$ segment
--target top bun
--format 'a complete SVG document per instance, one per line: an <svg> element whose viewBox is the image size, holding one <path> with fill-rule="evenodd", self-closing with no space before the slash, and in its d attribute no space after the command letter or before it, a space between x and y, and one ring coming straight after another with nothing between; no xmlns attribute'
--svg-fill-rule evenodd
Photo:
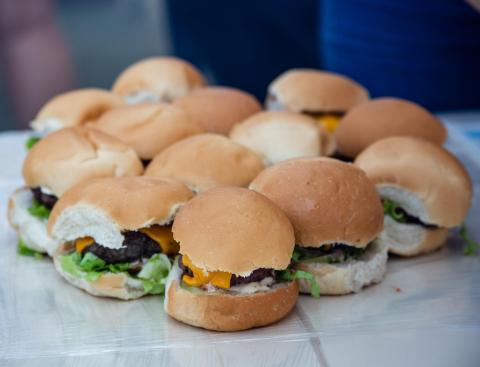
<svg viewBox="0 0 480 367"><path fill-rule="evenodd" d="M253 114L261 110L261 106L254 96L238 89L222 87L208 87L195 90L181 98L177 99L174 103L185 110L196 120L200 123L207 132L227 135L233 126Z"/></svg>
<svg viewBox="0 0 480 367"><path fill-rule="evenodd" d="M129 103L135 103L148 101L155 102L168 102L185 94L195 88L203 86L206 82L200 71L187 61L172 57L154 57L141 60L131 65L118 76L112 88L112 92L122 97Z"/></svg>
<svg viewBox="0 0 480 367"><path fill-rule="evenodd" d="M60 130L47 136L34 145L28 153L23 166L23 176L26 183L29 187L39 187L46 188L58 197L78 182L88 179L106 177L131 176L141 175L143 170L142 164L134 150L117 139L97 130L88 127L78 126Z"/></svg>
<svg viewBox="0 0 480 367"><path fill-rule="evenodd" d="M271 110L284 109L291 110L297 112L326 113L342 113L363 102L367 101L369 97L368 91L364 87L352 80L346 77L335 73L309 69L292 69L278 76L270 85L268 89L269 95L267 101L267 109Z"/></svg>
<svg viewBox="0 0 480 367"><path fill-rule="evenodd" d="M284 269L289 265L295 242L293 229L288 219L280 209L264 196L250 190L242 188L225 187L213 189L197 196L181 209L175 219L173 227L174 239L180 243L180 252L189 257L196 266L208 271L224 271L243 276L250 274L254 269L263 268Z"/></svg>
<svg viewBox="0 0 480 367"><path fill-rule="evenodd" d="M87 236L92 237L104 246L112 248L121 248L123 241L122 232L126 230L135 230L157 224L167 224L172 222L174 215L178 208L192 198L194 194L183 184L172 179L147 177L134 177L109 178L90 180L74 186L63 195L55 205L49 218L48 227L49 233L59 240L70 241Z"/></svg>
<svg viewBox="0 0 480 367"><path fill-rule="evenodd" d="M335 133L335 138L338 146L338 150L343 154L350 157L354 157L371 144L378 140L392 136L404 135L405 136L412 136L425 139L440 145L443 144L446 138L446 130L442 123L433 115L422 107L412 102L396 98L386 98L373 99L352 109L345 115Z"/></svg>
<svg viewBox="0 0 480 367"><path fill-rule="evenodd" d="M255 153L249 149L233 142L224 136L212 134L199 134L175 143L156 156L148 166L145 175L170 177L180 180L197 192L220 186L247 186L264 167L261 158Z"/></svg>
<svg viewBox="0 0 480 367"><path fill-rule="evenodd" d="M31 123L32 129L42 133L46 133L66 127L81 125L95 120L105 112L113 108L121 106L123 103L121 99L108 91L100 89L89 88L76 90L57 95L45 104Z"/></svg>
<svg viewBox="0 0 480 367"><path fill-rule="evenodd" d="M364 150L355 160L355 165L364 170L372 181L376 184L381 196L386 197L398 203L410 214L419 218L424 222L444 227L452 227L461 224L466 215L472 199L472 184L468 174L460 162L450 153L440 146L421 139L409 137L391 137L375 142Z"/></svg>
<svg viewBox="0 0 480 367"><path fill-rule="evenodd" d="M297 113L286 111L266 111L255 114L234 127L230 133L230 137L233 141L243 145L255 151L263 156L266 163L270 165L287 159L301 157L313 157L321 155L326 155L329 147L327 143L330 137L323 128L311 117Z"/></svg>
<svg viewBox="0 0 480 367"><path fill-rule="evenodd" d="M326 244L341 243L355 247L364 248L379 234L383 226L383 210L380 199L373 184L367 177L363 171L350 164L327 158L307 158L285 161L266 169L251 183L250 188L263 194L269 198L285 212L294 226L297 244L306 247L319 247Z"/></svg>
<svg viewBox="0 0 480 367"><path fill-rule="evenodd" d="M204 130L194 121L190 118L188 114L179 108L166 104L140 104L121 107L110 110L100 117L93 126L98 129L116 137L135 149L135 150L142 160L150 160L161 151L177 141L189 136L200 133Z"/></svg>

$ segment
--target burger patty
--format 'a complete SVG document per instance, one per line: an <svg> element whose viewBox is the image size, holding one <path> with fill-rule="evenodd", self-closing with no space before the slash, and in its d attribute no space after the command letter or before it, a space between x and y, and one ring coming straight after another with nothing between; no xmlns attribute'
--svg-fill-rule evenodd
<svg viewBox="0 0 480 367"><path fill-rule="evenodd" d="M437 225L425 223L420 220L420 219L409 214L403 209L401 207L397 207L396 209L400 215L401 214L405 220L399 221L401 223L418 225L423 227L427 229L436 229L440 228Z"/></svg>
<svg viewBox="0 0 480 367"><path fill-rule="evenodd" d="M336 243L327 246L323 246L318 248L310 247L304 247L296 246L295 251L298 255L298 260L301 261L324 256L329 257L327 262L332 263L338 263L346 261L350 259L355 260L365 253L366 248L358 248L344 244L340 243Z"/></svg>
<svg viewBox="0 0 480 367"><path fill-rule="evenodd" d="M248 276L244 277L240 276L232 275L230 282L231 287L238 285L246 284L254 282L259 282L266 278L271 277L275 279L276 273L274 269L259 268L255 270ZM178 261L180 269L183 271L182 276L185 275L192 277L193 275L192 271L188 267L184 265L182 260L182 256L180 256Z"/></svg>
<svg viewBox="0 0 480 367"><path fill-rule="evenodd" d="M31 188L31 191L36 201L40 203L46 207L51 210L57 201L59 199L54 195L46 194L41 191L40 187L35 187L37 188Z"/></svg>
<svg viewBox="0 0 480 367"><path fill-rule="evenodd" d="M81 255L83 255L89 252L104 260L108 264L125 263L129 263L146 258L149 258L155 254L161 252L161 249L157 242L156 242L141 232L133 231L123 232L124 237L125 237L121 248L117 249L113 249L102 246L97 243L94 243L83 250Z"/></svg>
<svg viewBox="0 0 480 367"><path fill-rule="evenodd" d="M322 112L316 111L302 110L301 113L304 114L305 114L314 118L318 118L327 115L331 115L339 117L341 117L346 113L339 111L330 111Z"/></svg>

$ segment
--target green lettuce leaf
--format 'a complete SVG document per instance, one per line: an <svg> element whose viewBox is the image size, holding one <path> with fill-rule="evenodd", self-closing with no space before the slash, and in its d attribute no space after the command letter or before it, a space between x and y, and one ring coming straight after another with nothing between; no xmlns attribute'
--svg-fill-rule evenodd
<svg viewBox="0 0 480 367"><path fill-rule="evenodd" d="M156 254L150 258L148 262L144 265L141 271L137 274L137 278L141 279L144 285L144 289L147 293L154 294L163 294L165 290L165 286L166 280L171 269L171 265L170 261L166 255L162 254Z"/></svg>
<svg viewBox="0 0 480 367"><path fill-rule="evenodd" d="M80 278L83 273L80 269L79 265L81 260L81 255L75 252L72 253L67 255L63 255L59 257L59 260L62 270L71 275L75 277Z"/></svg>
<svg viewBox="0 0 480 367"><path fill-rule="evenodd" d="M17 249L17 253L20 255L25 256L29 256L33 257L37 259L42 259L44 255L42 254L44 253L39 252L28 247L22 239L18 239Z"/></svg>
<svg viewBox="0 0 480 367"><path fill-rule="evenodd" d="M280 280L287 281L294 281L300 279L304 279L310 282L310 292L313 297L318 298L320 297L320 287L312 273L301 270L290 269L286 269L279 273Z"/></svg>
<svg viewBox="0 0 480 367"><path fill-rule="evenodd" d="M25 145L26 149L29 150L39 141L41 140L41 138L36 136L31 136L26 140Z"/></svg>
<svg viewBox="0 0 480 367"><path fill-rule="evenodd" d="M382 200L383 202L384 214L388 215L397 222L404 223L406 222L406 217L405 212L392 201L388 199L384 199Z"/></svg>
<svg viewBox="0 0 480 367"><path fill-rule="evenodd" d="M468 237L467 228L465 224L463 224L459 231L459 233L460 237L464 240L465 244L464 248L463 249L464 254L468 256L473 256L477 255L480 244Z"/></svg>
<svg viewBox="0 0 480 367"><path fill-rule="evenodd" d="M28 209L28 212L33 216L37 217L41 219L48 219L51 211L44 205L38 202L38 201L34 199L33 198L32 203Z"/></svg>

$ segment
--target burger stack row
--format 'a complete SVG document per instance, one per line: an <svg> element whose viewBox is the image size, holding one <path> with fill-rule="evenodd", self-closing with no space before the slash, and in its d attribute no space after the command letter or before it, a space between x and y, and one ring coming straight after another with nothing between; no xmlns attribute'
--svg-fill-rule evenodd
<svg viewBox="0 0 480 367"><path fill-rule="evenodd" d="M360 291L363 287L380 282L386 273L388 252L409 257L438 249L447 239L449 229L462 224L472 200L472 182L459 161L442 146L447 134L440 121L422 107L402 99L384 98L370 100L366 89L344 76L313 70L291 70L279 76L269 87L264 111L255 97L233 88L207 87L203 76L191 64L175 58L152 58L135 63L119 76L111 91L96 89L77 90L55 97L44 106L32 123L33 134L27 143L29 150L23 166L25 185L10 196L8 217L19 238L20 254L49 254L58 273L71 284L91 294L127 300L149 295L165 294L164 307L169 316L188 324L214 330L240 330L270 324L290 313L300 293L314 295L341 295Z"/></svg>

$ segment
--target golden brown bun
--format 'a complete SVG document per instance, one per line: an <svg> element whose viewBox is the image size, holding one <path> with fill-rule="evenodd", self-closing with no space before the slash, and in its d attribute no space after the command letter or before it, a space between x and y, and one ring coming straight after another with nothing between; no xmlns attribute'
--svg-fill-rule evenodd
<svg viewBox="0 0 480 367"><path fill-rule="evenodd" d="M134 150L116 138L89 127L77 126L59 130L48 135L37 143L28 153L23 166L23 176L26 184L30 187L43 187L51 191L58 197L71 187L81 181L88 179L107 177L132 176L141 175L143 170L142 164Z"/></svg>
<svg viewBox="0 0 480 367"><path fill-rule="evenodd" d="M275 203L286 213L294 227L297 244L306 247L319 247L325 244L342 243L352 246L362 248L368 245L382 230L383 222L383 210L380 199L373 185L363 171L350 164L327 158L305 158L286 161L265 169L251 184L250 188L263 194L269 198Z"/></svg>
<svg viewBox="0 0 480 367"><path fill-rule="evenodd" d="M133 64L123 71L117 78L112 88L112 92L122 97L129 96L139 92L146 91L151 92L155 97L157 101L163 101L168 102L185 94L195 88L203 86L206 82L200 71L187 61L172 57L154 57L141 60Z"/></svg>
<svg viewBox="0 0 480 367"><path fill-rule="evenodd" d="M181 181L197 192L220 186L247 186L264 167L261 157L249 149L233 142L224 136L212 134L199 134L180 141L172 145L161 152L153 159L146 170L145 175L150 176L172 177Z"/></svg>
<svg viewBox="0 0 480 367"><path fill-rule="evenodd" d="M141 104L122 107L110 110L100 117L92 126L111 135L116 137L135 149L140 158L146 160L150 160L161 151L177 141L192 135L203 132L203 129L194 121L190 118L188 114L179 108L165 104Z"/></svg>
<svg viewBox="0 0 480 367"><path fill-rule="evenodd" d="M193 293L180 287L179 281L175 280L168 289L168 295L165 299L165 307L167 314L177 320L190 325L216 331L238 331L268 325L280 320L286 316L294 307L298 297L298 285L294 282L285 283L277 286L272 291L255 293L248 295L239 295L200 293Z"/></svg>
<svg viewBox="0 0 480 367"><path fill-rule="evenodd" d="M406 203L404 209L410 214L420 218L423 222L449 228L461 224L465 217L472 201L472 183L468 174L461 163L449 152L440 146L424 140L411 137L391 137L377 141L364 150L355 160L355 165L364 170L372 181L376 184L382 197L388 197L401 204ZM387 192L382 193L383 187L389 187Z"/></svg>
<svg viewBox="0 0 480 367"><path fill-rule="evenodd" d="M354 157L371 144L378 140L392 136L412 136L425 139L440 145L446 140L446 130L442 123L433 115L428 111L422 107L412 102L396 98L379 98L367 102L355 107L344 116L335 132L335 138L340 152L350 157Z"/></svg>
<svg viewBox="0 0 480 367"><path fill-rule="evenodd" d="M368 92L364 87L352 80L344 76L335 73L309 69L292 69L277 77L269 86L269 96L275 98L274 104L279 107L297 112L309 111L310 112L345 112L357 105L368 100L369 96ZM271 105L267 109L279 109Z"/></svg>
<svg viewBox="0 0 480 367"><path fill-rule="evenodd" d="M313 118L302 114L286 111L264 111L256 114L248 118L235 126L230 133L230 137L233 141L243 145L263 156L267 164L274 164L287 159L302 157L313 157L321 155L326 155L329 147L324 144L327 133Z"/></svg>
<svg viewBox="0 0 480 367"><path fill-rule="evenodd" d="M105 112L111 109L122 105L123 101L118 97L106 90L91 88L75 90L58 95L47 102L41 109L32 123L32 128L37 131L50 130L54 130L65 127L81 125L87 122L94 121ZM47 128L49 118L58 120L58 126L54 129Z"/></svg>
<svg viewBox="0 0 480 367"><path fill-rule="evenodd" d="M223 87L209 87L196 90L174 101L174 104L182 108L190 114L192 118L199 122L207 132L227 135L233 126L253 114L261 110L261 106L254 96L238 89Z"/></svg>
<svg viewBox="0 0 480 367"><path fill-rule="evenodd" d="M209 271L225 271L239 275L249 275L254 269L263 268L284 269L289 265L295 242L293 229L288 219L280 209L264 196L244 188L225 187L210 190L197 196L179 210L173 225L174 239L180 243L180 252L188 256L196 266Z"/></svg>

